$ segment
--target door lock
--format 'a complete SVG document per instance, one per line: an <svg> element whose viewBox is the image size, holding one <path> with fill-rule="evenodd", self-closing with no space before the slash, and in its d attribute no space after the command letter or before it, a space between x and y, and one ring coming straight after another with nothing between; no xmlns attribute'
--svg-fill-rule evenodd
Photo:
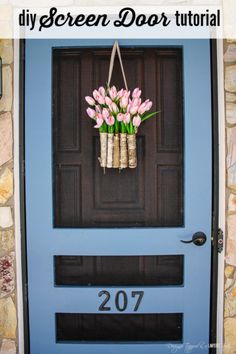
<svg viewBox="0 0 236 354"><path fill-rule="evenodd" d="M205 233L201 232L198 232L194 233L191 240L186 241L184 240L179 240L183 243L190 244L188 243L193 243L197 246L203 246L205 243L207 239L207 235L206 237Z"/></svg>

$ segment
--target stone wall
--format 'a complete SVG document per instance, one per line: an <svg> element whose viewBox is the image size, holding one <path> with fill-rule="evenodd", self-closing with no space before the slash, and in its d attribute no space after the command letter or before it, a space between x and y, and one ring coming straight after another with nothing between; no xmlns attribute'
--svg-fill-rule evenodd
<svg viewBox="0 0 236 354"><path fill-rule="evenodd" d="M14 213L13 206L14 206L13 187L13 147L12 128L13 124L12 120L13 114L13 97L12 93L13 89L13 40L0 40L0 55L3 65L3 95L0 101L0 354L12 354L16 353L17 342L16 335L17 324L16 307L15 271Z"/></svg>
<svg viewBox="0 0 236 354"><path fill-rule="evenodd" d="M226 188L227 206L227 232L226 247L225 270L225 295L224 322L225 334L224 332L225 341L224 354L232 354L236 352L236 41L225 41L224 46L225 82L226 117L227 154L227 184Z"/></svg>

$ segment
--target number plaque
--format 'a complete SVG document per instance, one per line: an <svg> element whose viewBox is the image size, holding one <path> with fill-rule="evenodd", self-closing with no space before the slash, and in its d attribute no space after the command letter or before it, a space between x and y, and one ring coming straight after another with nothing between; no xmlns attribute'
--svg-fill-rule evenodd
<svg viewBox="0 0 236 354"><path fill-rule="evenodd" d="M126 310L129 302L130 301L129 296L126 291L122 290L120 290L116 292L114 300L115 307L117 311L122 312ZM111 307L109 305L111 299L111 295L109 291L105 290L103 290L98 293L98 297L103 297L103 300L99 307L99 311L111 311ZM137 312L139 308L142 301L144 295L144 291L132 291L131 294L131 298L135 298L136 300L133 309L134 312Z"/></svg>

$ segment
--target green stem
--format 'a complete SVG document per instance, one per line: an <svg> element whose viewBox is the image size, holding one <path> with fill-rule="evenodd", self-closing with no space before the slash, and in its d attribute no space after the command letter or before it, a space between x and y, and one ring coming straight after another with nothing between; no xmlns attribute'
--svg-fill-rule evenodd
<svg viewBox="0 0 236 354"><path fill-rule="evenodd" d="M142 121L143 122L148 119L157 114L161 112L162 111L156 111L158 112L154 112L142 117L141 119Z"/></svg>
<svg viewBox="0 0 236 354"><path fill-rule="evenodd" d="M133 134L133 127L134 129L132 122L132 117L129 124L129 134Z"/></svg>
<svg viewBox="0 0 236 354"><path fill-rule="evenodd" d="M108 133L114 133L114 126L108 126Z"/></svg>
<svg viewBox="0 0 236 354"><path fill-rule="evenodd" d="M104 121L102 125L99 129L99 132L103 133L107 132L107 126L105 122Z"/></svg>
<svg viewBox="0 0 236 354"><path fill-rule="evenodd" d="M122 121L121 123L121 133L126 133L126 128L124 123Z"/></svg>
<svg viewBox="0 0 236 354"><path fill-rule="evenodd" d="M119 133L119 123L117 119L115 118L116 119L115 122L115 130L116 134Z"/></svg>

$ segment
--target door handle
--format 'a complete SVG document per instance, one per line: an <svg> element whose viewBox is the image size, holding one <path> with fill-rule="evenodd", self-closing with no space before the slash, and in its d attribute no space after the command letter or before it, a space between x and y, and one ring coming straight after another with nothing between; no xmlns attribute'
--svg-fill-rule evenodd
<svg viewBox="0 0 236 354"><path fill-rule="evenodd" d="M206 237L205 233L201 232L198 232L194 233L191 240L179 240L183 243L190 244L188 243L193 243L197 246L203 246L205 243L207 239L207 235Z"/></svg>

